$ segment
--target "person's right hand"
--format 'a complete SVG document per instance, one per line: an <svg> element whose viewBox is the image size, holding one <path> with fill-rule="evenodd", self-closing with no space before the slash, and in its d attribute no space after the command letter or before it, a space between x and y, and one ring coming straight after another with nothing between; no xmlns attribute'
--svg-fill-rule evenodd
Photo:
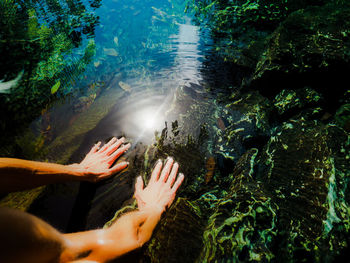
<svg viewBox="0 0 350 263"><path fill-rule="evenodd" d="M184 179L184 175L180 173L176 181L176 179L179 166L178 163L174 163L174 159L169 157L162 171L162 162L160 159L153 170L149 183L145 189L143 188L144 186L143 181L141 176L138 177L135 186L135 198L136 198L139 210L151 209L155 209L162 212L171 205L175 197L177 191Z"/></svg>

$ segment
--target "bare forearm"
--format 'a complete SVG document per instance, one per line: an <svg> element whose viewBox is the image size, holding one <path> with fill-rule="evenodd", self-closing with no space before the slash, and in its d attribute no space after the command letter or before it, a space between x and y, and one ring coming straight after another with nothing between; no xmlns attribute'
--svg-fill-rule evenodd
<svg viewBox="0 0 350 263"><path fill-rule="evenodd" d="M38 162L18 159L12 158L0 158L0 192L4 193L13 191L17 191L31 188L47 184L75 180L78 176L71 167L63 165L50 163Z"/></svg>
<svg viewBox="0 0 350 263"><path fill-rule="evenodd" d="M163 209L157 207L153 207L151 208L146 209L140 213L142 213L147 214L147 218L144 222L140 227L138 233L138 241L140 245L141 246L148 241L149 241L152 235L153 231L160 220L161 216L163 212Z"/></svg>
<svg viewBox="0 0 350 263"><path fill-rule="evenodd" d="M161 216L161 212L156 210L148 210L146 211L137 211L126 214L119 218L111 227L107 229L76 233L64 235L68 245L66 251L63 253L62 262L68 262L74 260L82 259L97 262L104 262L118 257L140 247L151 238L152 232L159 221ZM85 255L83 258L78 255Z"/></svg>

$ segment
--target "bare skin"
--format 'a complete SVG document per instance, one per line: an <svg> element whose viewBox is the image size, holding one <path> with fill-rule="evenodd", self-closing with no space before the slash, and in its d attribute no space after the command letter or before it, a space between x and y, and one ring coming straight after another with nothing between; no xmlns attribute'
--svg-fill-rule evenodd
<svg viewBox="0 0 350 263"><path fill-rule="evenodd" d="M177 190L185 177L181 174L177 177L178 164L170 157L164 167L161 161L157 163L152 173L150 181L146 188L143 188L143 182L141 177L137 178L135 189L135 195L138 204L139 210L122 215L109 229L101 229L69 234L62 234L43 221L27 213L7 208L0 208L0 261L10 263L25 262L29 263L52 262L104 262L113 259L140 247L149 240L155 227L159 221L162 213L170 206L174 199ZM61 182L67 180L78 180L97 181L125 168L127 163L110 167L113 163L130 145L125 145L119 148L123 141L113 139L99 150L99 144L95 145L81 163L67 166L52 164L45 164L20 160L13 165L7 166L8 160L3 161L0 165L0 184L5 183L7 187L18 190L14 185L24 179L19 189L23 189L28 182L31 186L42 185L48 183ZM7 178L9 173L19 173L21 174L12 182Z"/></svg>
<svg viewBox="0 0 350 263"><path fill-rule="evenodd" d="M183 173L177 177L178 165L171 157L166 163L162 171L162 161L158 162L152 173L150 182L144 190L142 186L143 184L141 177L138 178L135 187L135 196L137 200L139 210L125 214L116 221L110 228L70 234L64 235L65 241L65 248L61 256L61 262L104 262L118 257L140 247L151 238L152 233L166 208L170 206L174 199L177 191L184 178ZM87 256L77 259L78 256L86 252L90 252Z"/></svg>
<svg viewBox="0 0 350 263"><path fill-rule="evenodd" d="M130 144L122 145L125 141L124 137L118 140L114 137L100 149L101 142L97 143L89 152L80 164L64 165L50 163L30 161L12 158L0 158L0 193L5 193L23 190L47 184L71 181L85 181L96 182L122 170L128 166L128 162L121 162L111 167L115 160L123 154L126 150L130 148Z"/></svg>

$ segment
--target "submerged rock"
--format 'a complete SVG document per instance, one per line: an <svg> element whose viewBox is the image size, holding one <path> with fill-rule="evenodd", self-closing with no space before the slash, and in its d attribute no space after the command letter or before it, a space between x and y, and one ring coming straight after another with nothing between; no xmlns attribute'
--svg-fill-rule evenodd
<svg viewBox="0 0 350 263"><path fill-rule="evenodd" d="M309 86L327 95L327 99L330 101L337 99L343 94L346 88L342 83L347 82L347 73L350 69L350 5L347 3L337 5L333 2L321 7L311 7L294 12L278 27L272 35L266 51L262 56L256 68L251 85L260 90L263 95L274 96L282 89L291 88L295 89Z"/></svg>
<svg viewBox="0 0 350 263"><path fill-rule="evenodd" d="M242 156L238 162L234 171L234 179L231 186L231 191L227 197L218 202L216 210L209 219L208 225L204 233L204 247L197 262L255 262L259 261L266 262L271 260L274 256L270 248L275 240L277 230L276 225L277 218L276 213L278 207L272 202L271 198L267 197L261 184L255 182L252 176L253 168L258 149L251 149Z"/></svg>
<svg viewBox="0 0 350 263"><path fill-rule="evenodd" d="M348 132L350 132L350 104L343 104L337 111L335 117L336 123L341 127Z"/></svg>
<svg viewBox="0 0 350 263"><path fill-rule="evenodd" d="M302 119L288 122L276 130L264 149L259 153L257 149L250 149L239 159L233 172L230 190L226 197L216 203L216 210L210 217L203 235L204 239L204 245L199 258L196 262L300 262L304 260L311 262L330 262L347 257L346 252L350 239L349 223L350 215L349 211L350 193L348 186L350 175L350 169L348 165L350 158L350 137L341 129L332 125L326 125L313 121L306 121Z"/></svg>
<svg viewBox="0 0 350 263"><path fill-rule="evenodd" d="M321 95L316 92L315 90L308 88L303 88L305 89L291 90L283 90L275 97L274 101L274 105L280 115L293 111L297 111L307 106L314 105L320 101L321 99Z"/></svg>
<svg viewBox="0 0 350 263"><path fill-rule="evenodd" d="M251 147L262 147L267 140L270 132L269 117L272 108L269 100L260 95L258 92L249 93L240 95L233 95L230 100L230 102L225 105L220 118L226 121L225 129L222 129L218 123L217 133L218 139L217 148L216 152L227 158L237 161L244 152Z"/></svg>
<svg viewBox="0 0 350 263"><path fill-rule="evenodd" d="M296 120L285 124L276 131L276 135L271 137L259 160L259 167L256 171L255 178L262 183L271 199L278 206L277 217L277 237L279 241L279 249L274 251L275 258L287 262L307 259L314 261L324 258L321 262L328 262L332 260L338 255L345 252L349 239L343 233L349 234L349 216L348 209L349 203L347 183L349 179L350 171L347 164L350 157L349 138L342 130L334 126L300 120Z"/></svg>
<svg viewBox="0 0 350 263"><path fill-rule="evenodd" d="M153 263L162 262L166 263L171 262L186 262L190 263L194 262L200 252L202 245L202 231L204 227L199 208L192 203L181 198L179 198L173 206L166 212L165 216L155 230L151 240L148 242L145 253Z"/></svg>

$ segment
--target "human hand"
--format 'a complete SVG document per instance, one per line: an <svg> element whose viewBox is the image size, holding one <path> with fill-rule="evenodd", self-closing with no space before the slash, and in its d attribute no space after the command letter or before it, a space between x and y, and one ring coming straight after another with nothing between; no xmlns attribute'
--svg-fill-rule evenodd
<svg viewBox="0 0 350 263"><path fill-rule="evenodd" d="M168 207L171 205L175 197L177 191L184 179L184 175L180 173L176 181L175 181L179 167L178 163L174 163L174 161L171 157L169 157L162 171L162 162L160 159L153 170L150 181L145 189L143 189L144 185L143 181L141 176L138 177L135 186L135 197L138 204L139 210L151 209L155 209L161 213Z"/></svg>
<svg viewBox="0 0 350 263"><path fill-rule="evenodd" d="M127 162L121 162L112 167L111 166L119 156L121 156L124 152L130 148L130 143L125 145L121 146L125 139L124 137L118 140L114 137L100 149L101 141L91 148L90 152L86 155L82 162L78 164L73 164L68 167L73 169L78 176L82 178L79 179L92 182L96 182L100 180L108 177L115 173L120 171L127 167L129 163Z"/></svg>

